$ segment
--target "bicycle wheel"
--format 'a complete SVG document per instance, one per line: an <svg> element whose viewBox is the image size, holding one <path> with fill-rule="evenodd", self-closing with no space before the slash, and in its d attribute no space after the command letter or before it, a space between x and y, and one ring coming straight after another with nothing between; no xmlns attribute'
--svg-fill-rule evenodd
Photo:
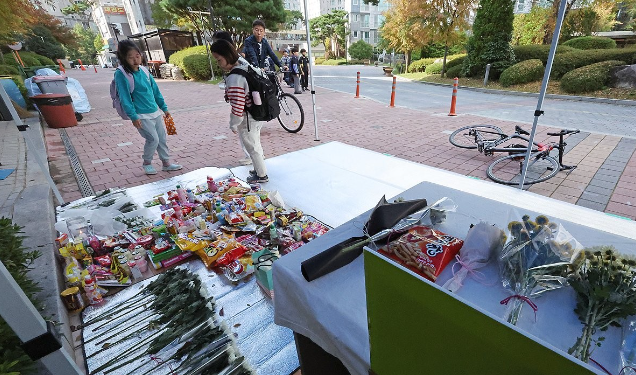
<svg viewBox="0 0 636 375"><path fill-rule="evenodd" d="M496 160L488 166L487 173L488 177L492 180L499 183L509 185L519 185L520 181L524 158L517 155L507 155ZM560 166L557 160L551 156L547 155L537 156L534 154L529 162L524 185L528 185L545 181L555 176L560 170Z"/></svg>
<svg viewBox="0 0 636 375"><path fill-rule="evenodd" d="M304 112L301 104L297 98L293 95L288 93L282 93L279 98L280 109L281 109L278 120L283 128L290 133L296 133L300 131L304 124Z"/></svg>
<svg viewBox="0 0 636 375"><path fill-rule="evenodd" d="M499 127L491 125L476 125L474 126L467 126L456 130L450 135L449 139L450 143L457 147L468 149L477 149L477 132L483 131L479 133L483 141L495 141L506 137L506 136Z"/></svg>

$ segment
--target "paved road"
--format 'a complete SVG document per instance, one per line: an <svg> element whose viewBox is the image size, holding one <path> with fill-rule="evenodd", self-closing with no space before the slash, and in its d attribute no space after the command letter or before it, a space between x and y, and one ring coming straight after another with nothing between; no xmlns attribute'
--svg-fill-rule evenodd
<svg viewBox="0 0 636 375"><path fill-rule="evenodd" d="M633 124L636 106L630 106L567 100L545 99L543 108L546 114L539 119L539 124L553 127L576 128L593 133L625 137L636 138L636 128ZM537 105L537 97L532 97L480 92L460 89L457 101L457 113L477 115L489 118L531 124L534 119L533 114ZM392 82L392 78L384 76L380 67L351 66L315 66L315 85L335 90L355 94L356 84L356 71L361 71L361 95L389 104ZM451 88L424 84L398 78L396 94L396 105L435 113L441 115L446 115L450 109Z"/></svg>

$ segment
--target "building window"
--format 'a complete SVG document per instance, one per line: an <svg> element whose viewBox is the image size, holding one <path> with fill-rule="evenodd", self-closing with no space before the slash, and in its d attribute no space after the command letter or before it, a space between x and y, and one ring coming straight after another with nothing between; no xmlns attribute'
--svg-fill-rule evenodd
<svg viewBox="0 0 636 375"><path fill-rule="evenodd" d="M358 0L353 0L353 5L358 5Z"/></svg>
<svg viewBox="0 0 636 375"><path fill-rule="evenodd" d="M369 16L368 14L364 14L362 20L362 27L367 28L369 27Z"/></svg>
<svg viewBox="0 0 636 375"><path fill-rule="evenodd" d="M358 22L359 20L359 15L357 14L353 14L353 19L352 17L353 22Z"/></svg>

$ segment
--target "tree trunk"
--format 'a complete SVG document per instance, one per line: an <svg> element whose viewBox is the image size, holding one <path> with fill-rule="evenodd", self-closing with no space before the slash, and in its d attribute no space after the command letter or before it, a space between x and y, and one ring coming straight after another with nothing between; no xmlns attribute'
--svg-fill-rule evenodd
<svg viewBox="0 0 636 375"><path fill-rule="evenodd" d="M558 13L560 4L560 0L553 0L552 7L552 11L544 27L545 33L544 32L543 44L547 45L551 44L557 19L558 19ZM567 1L564 17L564 21L567 15L574 4L577 0Z"/></svg>
<svg viewBox="0 0 636 375"><path fill-rule="evenodd" d="M411 60L412 50L411 52L410 50L405 53L405 68L403 73L406 73L411 62Z"/></svg>
<svg viewBox="0 0 636 375"><path fill-rule="evenodd" d="M446 42L445 45L445 50L443 59L443 63L441 73L441 77L444 78L445 74L446 61L448 52L448 42Z"/></svg>

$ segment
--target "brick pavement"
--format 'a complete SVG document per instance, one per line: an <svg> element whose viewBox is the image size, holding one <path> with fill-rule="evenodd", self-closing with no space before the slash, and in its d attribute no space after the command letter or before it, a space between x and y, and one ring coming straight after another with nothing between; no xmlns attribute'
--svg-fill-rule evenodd
<svg viewBox="0 0 636 375"><path fill-rule="evenodd" d="M447 141L450 131L465 125L487 123L499 126L505 131L513 131L515 122L488 119L472 115L449 117L439 113L399 107L391 108L370 99L354 99L352 95L317 87L317 107L320 143L338 141L424 164L487 180L486 169L493 157L481 155L477 151L456 148ZM632 219L636 218L636 140L601 134L581 133L563 161L567 164L578 164L578 168L570 173L562 172L547 182L532 186L529 191ZM98 69L99 73L71 70L68 75L80 80L88 95L93 109L77 127L66 129L92 187L96 191L114 186L129 187L166 178L170 173L160 171L156 176L146 176L141 169L142 138L128 121L121 120L111 106L108 89L113 69ZM185 166L181 173L207 166L234 167L242 156L236 136L228 129L229 105L223 101L223 92L215 85L197 82L180 82L159 80L158 84L173 115L179 135L169 137L168 143L175 161ZM267 158L318 145L314 140L311 96L306 93L298 96L305 110L305 126L299 134L289 134L275 122L268 123L262 131L262 143ZM81 194L72 173L58 130L46 129L45 133L52 174L66 201L80 198ZM547 139L546 132L556 129L540 126L537 137ZM457 109L461 115L461 100ZM161 165L155 160L156 168Z"/></svg>

